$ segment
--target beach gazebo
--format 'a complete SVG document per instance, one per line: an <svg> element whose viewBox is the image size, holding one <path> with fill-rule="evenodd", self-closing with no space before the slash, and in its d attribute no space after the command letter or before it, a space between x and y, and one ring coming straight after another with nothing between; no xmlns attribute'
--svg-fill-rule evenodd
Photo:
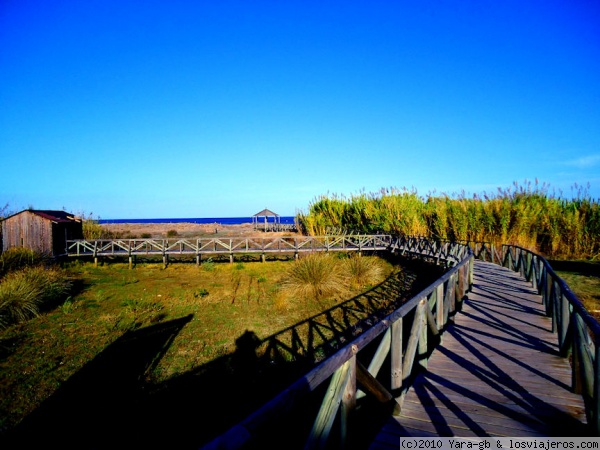
<svg viewBox="0 0 600 450"><path fill-rule="evenodd" d="M265 208L265 209L253 215L252 218L254 229L259 229L261 219L264 223L264 231L268 231L269 227L268 226L269 218L273 218L272 222L273 224L273 230L277 230L279 228L281 219L279 215L270 210Z"/></svg>

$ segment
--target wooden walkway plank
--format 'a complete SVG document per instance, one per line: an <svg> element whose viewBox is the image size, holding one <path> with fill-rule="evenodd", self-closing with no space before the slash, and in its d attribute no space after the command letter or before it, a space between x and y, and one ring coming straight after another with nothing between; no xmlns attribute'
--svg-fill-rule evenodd
<svg viewBox="0 0 600 450"><path fill-rule="evenodd" d="M406 394L401 414L390 418L370 446L371 450L399 448L399 437L415 437L453 436L462 437L525 436L593 436L586 422L585 408L582 397L571 392L571 371L568 359L559 356L556 334L551 331L551 319L545 315L541 298L528 282L511 270L488 262L475 261L474 284L453 324L444 332L442 342L434 351L428 363L427 370L419 374Z"/></svg>

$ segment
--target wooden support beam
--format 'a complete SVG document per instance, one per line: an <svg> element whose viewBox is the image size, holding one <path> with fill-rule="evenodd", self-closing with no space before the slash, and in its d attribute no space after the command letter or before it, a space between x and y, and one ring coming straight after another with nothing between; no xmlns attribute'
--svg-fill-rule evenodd
<svg viewBox="0 0 600 450"><path fill-rule="evenodd" d="M388 403L394 399L393 395L387 390L358 360L356 363L356 373L357 381L363 390L372 395L381 403Z"/></svg>
<svg viewBox="0 0 600 450"><path fill-rule="evenodd" d="M399 318L398 320L392 323L391 330L390 359L391 357L391 388L393 392L402 388L403 376L403 318Z"/></svg>
<svg viewBox="0 0 600 450"><path fill-rule="evenodd" d="M350 442L350 435L352 415L356 408L357 394L357 364L358 362L355 354L348 362L349 366L348 370L349 372L348 377L342 397L340 433L341 433L340 441L342 449L351 447Z"/></svg>
<svg viewBox="0 0 600 450"><path fill-rule="evenodd" d="M425 299L423 299L416 308L413 322L405 355L403 361L402 371L403 375L402 386L403 391L407 390L406 382L412 372L414 362L416 358L419 341L421 337L424 324L423 318L424 314Z"/></svg>
<svg viewBox="0 0 600 450"><path fill-rule="evenodd" d="M332 427L348 381L350 373L351 361L346 361L336 370L331 379L328 390L324 398L320 409L315 421L312 429L305 445L305 449L320 449L325 448Z"/></svg>

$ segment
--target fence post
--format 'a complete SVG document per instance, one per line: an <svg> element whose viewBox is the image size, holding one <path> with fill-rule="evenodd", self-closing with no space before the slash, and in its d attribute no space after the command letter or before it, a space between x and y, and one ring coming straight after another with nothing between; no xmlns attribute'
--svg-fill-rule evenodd
<svg viewBox="0 0 600 450"><path fill-rule="evenodd" d="M600 347L598 339L594 339L595 348L594 363L593 395L591 408L592 412L592 421L591 425L595 436L600 436Z"/></svg>
<svg viewBox="0 0 600 450"><path fill-rule="evenodd" d="M391 343L390 347L391 367L391 391L393 393L402 388L403 374L403 318L400 318L391 324Z"/></svg>
<svg viewBox="0 0 600 450"><path fill-rule="evenodd" d="M345 386L342 398L341 415L341 425L340 429L341 437L341 448L349 448L349 430L351 429L350 424L352 414L356 407L356 396L357 390L356 373L357 369L356 367L357 363L356 354L347 361L349 374L348 375L348 379Z"/></svg>

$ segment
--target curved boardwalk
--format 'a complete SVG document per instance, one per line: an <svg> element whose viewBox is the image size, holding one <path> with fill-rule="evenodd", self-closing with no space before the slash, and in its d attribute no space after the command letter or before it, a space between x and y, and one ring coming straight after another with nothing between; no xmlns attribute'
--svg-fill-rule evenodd
<svg viewBox="0 0 600 450"><path fill-rule="evenodd" d="M400 436L430 437L435 436L529 436L593 436L587 426L582 396L570 392L571 372L569 361L558 354L557 335L551 331L551 319L544 314L541 298L518 273L491 263L476 261L473 287L454 323L443 334L443 340L430 357L427 369L416 377L404 400L401 415L390 418L371 445L371 449L398 449Z"/></svg>

